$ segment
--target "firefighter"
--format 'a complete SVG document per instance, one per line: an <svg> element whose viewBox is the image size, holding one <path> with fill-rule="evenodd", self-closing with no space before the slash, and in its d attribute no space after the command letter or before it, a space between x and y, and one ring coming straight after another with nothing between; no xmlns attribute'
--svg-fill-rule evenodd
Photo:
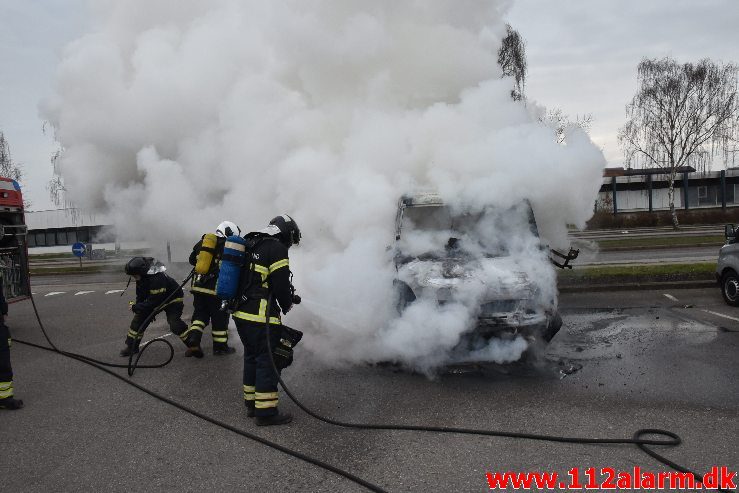
<svg viewBox="0 0 739 493"><path fill-rule="evenodd" d="M1 285L0 288L0 409L16 410L23 407L23 401L19 399L14 399L13 375L10 358L10 354L11 338L9 329L5 323L5 317L8 313L8 307Z"/></svg>
<svg viewBox="0 0 739 493"><path fill-rule="evenodd" d="M251 279L245 283L241 300L233 314L239 336L245 348L243 381L244 397L248 417L256 417L256 424L260 426L288 424L292 419L292 415L278 412L278 376L273 369L267 344L266 321L269 316L271 348L276 347L279 341L281 325L280 310L285 315L299 298L294 296L289 266L288 251L289 247L300 242L301 234L296 222L288 214L274 218L264 230L246 235L247 241L255 241L253 248L249 248L241 279ZM267 305L270 297L274 300L269 313Z"/></svg>
<svg viewBox="0 0 739 493"><path fill-rule="evenodd" d="M190 327L180 336L187 346L186 356L204 357L200 344L204 329L210 321L212 325L213 355L225 355L235 353L235 348L228 346L228 331L229 313L221 309L221 301L216 295L216 285L218 278L220 263L226 238L235 235L240 235L240 228L231 221L223 221L216 229L216 243L214 248L208 248L207 273L194 275L191 291L193 295L193 313ZM200 241L195 244L189 258L190 264L194 266L203 259L198 256L203 248L203 243L206 238L204 234Z"/></svg>
<svg viewBox="0 0 739 493"><path fill-rule="evenodd" d="M126 339L126 346L119 354L126 357L139 352L139 345L146 327L141 324L154 312L164 311L172 333L180 335L187 329L187 325L181 319L184 306L183 301L183 292L177 281L165 274L166 267L149 257L134 257L125 265L125 272L136 280L136 301L132 304L131 308L134 313Z"/></svg>

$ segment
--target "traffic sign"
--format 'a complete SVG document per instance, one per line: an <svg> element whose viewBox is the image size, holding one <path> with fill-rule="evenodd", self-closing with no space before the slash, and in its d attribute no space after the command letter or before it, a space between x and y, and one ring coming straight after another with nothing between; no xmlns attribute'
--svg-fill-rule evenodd
<svg viewBox="0 0 739 493"><path fill-rule="evenodd" d="M72 246L72 252L75 256L80 257L80 258L84 256L86 252L86 248L84 243L78 242Z"/></svg>

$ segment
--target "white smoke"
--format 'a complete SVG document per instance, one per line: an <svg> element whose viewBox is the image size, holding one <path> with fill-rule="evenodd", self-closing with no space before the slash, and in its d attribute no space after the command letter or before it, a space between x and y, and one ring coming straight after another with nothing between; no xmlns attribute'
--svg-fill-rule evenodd
<svg viewBox="0 0 739 493"><path fill-rule="evenodd" d="M58 164L71 200L84 209L108 211L123 236L172 241L181 257L204 232L226 219L234 221L245 231L260 229L276 214L290 213L303 230L303 244L290 251L296 286L307 301L287 317L287 323L306 330L305 346L330 362L396 360L426 369L442 363L476 317L483 290L478 284L443 305L426 296L395 318L393 287L395 275L392 252L397 201L402 194L420 188L434 188L456 209L475 213L492 204L505 208L528 198L534 209L542 236L553 246L565 246L567 224L582 226L591 214L605 160L583 131L572 129L564 146L558 144L553 130L536 121L536 106L511 101L512 80L502 79L496 58L510 2L502 0L315 0L111 1L96 2L97 28L68 46L59 69L55 94L42 103L42 112L53 125L64 151ZM553 272L541 250L525 235L507 237L517 269L533 277L544 297L556 298ZM489 350L490 358L501 361L520 351L520 344L509 351ZM480 230L481 237L494 238L494 232Z"/></svg>

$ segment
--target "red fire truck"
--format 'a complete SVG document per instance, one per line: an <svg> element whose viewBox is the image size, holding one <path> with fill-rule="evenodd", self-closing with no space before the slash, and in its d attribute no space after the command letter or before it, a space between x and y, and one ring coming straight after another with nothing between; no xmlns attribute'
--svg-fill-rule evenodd
<svg viewBox="0 0 739 493"><path fill-rule="evenodd" d="M27 228L25 224L23 200L19 184L14 180L8 178L0 177L0 274L2 278L3 291L8 303L14 302L26 299L30 296L30 287L27 242Z"/></svg>

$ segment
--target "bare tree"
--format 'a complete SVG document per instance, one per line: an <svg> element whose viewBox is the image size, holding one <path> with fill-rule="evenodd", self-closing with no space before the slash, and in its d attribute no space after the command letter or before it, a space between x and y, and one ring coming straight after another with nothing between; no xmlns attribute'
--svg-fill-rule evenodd
<svg viewBox="0 0 739 493"><path fill-rule="evenodd" d="M576 116L574 121L559 108L552 110L548 110L545 116L539 118L539 120L555 130L558 144L564 144L566 137L566 131L573 127L579 127L587 133L590 129L593 119L591 114L587 114L580 116Z"/></svg>
<svg viewBox="0 0 739 493"><path fill-rule="evenodd" d="M13 180L20 181L23 175L22 170L19 165L13 162L10 151L9 145L2 131L0 131L0 176L13 179Z"/></svg>
<svg viewBox="0 0 739 493"><path fill-rule="evenodd" d="M674 185L677 173L681 167L690 165L703 170L709 168L712 161L719 155L726 164L737 141L739 106L737 99L737 66L733 64L723 64L704 59L696 63L679 64L672 58L657 59L642 59L637 68L639 86L638 91L626 108L627 122L620 130L618 138L624 150L627 165L662 168L668 176L668 196L674 229L679 227L674 204Z"/></svg>
<svg viewBox="0 0 739 493"><path fill-rule="evenodd" d="M51 155L51 161L53 168L53 176L47 184L47 190L53 203L59 208L63 209L66 215L70 217L75 225L77 224L81 216L80 210L76 208L72 202L67 199L66 190L59 168L62 150L58 149Z"/></svg>
<svg viewBox="0 0 739 493"><path fill-rule="evenodd" d="M53 169L53 176L47 184L47 189L50 195L51 200L57 207L64 206L65 208L69 206L67 202L65 194L66 190L59 168L59 161L61 154L61 150L57 150L51 157L51 161Z"/></svg>
<svg viewBox="0 0 739 493"><path fill-rule="evenodd" d="M514 100L524 100L524 94L525 80L527 72L527 64L525 50L525 43L523 39L517 31L507 24L506 26L507 32L501 43L498 53L498 63L502 70L504 76L510 76L514 78L516 86L511 95Z"/></svg>
<svg viewBox="0 0 739 493"><path fill-rule="evenodd" d="M0 176L12 179L19 183L22 179L23 175L23 171L21 166L13 161L10 151L9 144L2 131L0 131ZM28 200L24 198L24 208L29 208L31 204Z"/></svg>

